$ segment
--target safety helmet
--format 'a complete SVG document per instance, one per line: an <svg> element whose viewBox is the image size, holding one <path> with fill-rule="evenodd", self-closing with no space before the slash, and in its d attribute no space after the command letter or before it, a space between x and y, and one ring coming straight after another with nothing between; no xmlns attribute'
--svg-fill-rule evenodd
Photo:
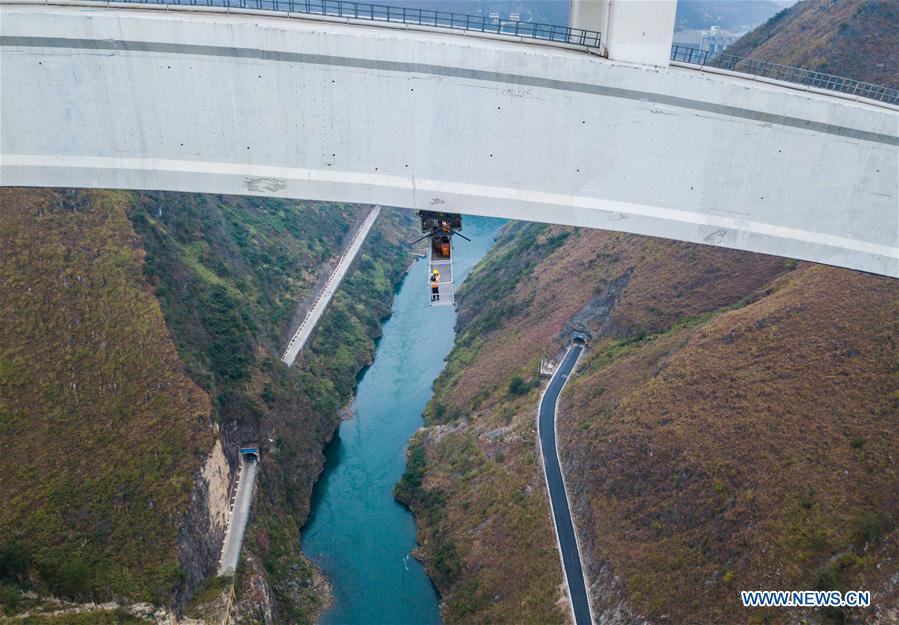
<svg viewBox="0 0 899 625"><path fill-rule="evenodd" d="M436 269L433 269L432 273L435 274L439 274L438 269L434 268Z"/></svg>

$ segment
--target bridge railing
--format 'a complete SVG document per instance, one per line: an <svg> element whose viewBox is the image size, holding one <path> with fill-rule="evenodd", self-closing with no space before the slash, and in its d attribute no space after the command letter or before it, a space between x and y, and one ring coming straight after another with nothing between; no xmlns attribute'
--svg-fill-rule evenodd
<svg viewBox="0 0 899 625"><path fill-rule="evenodd" d="M345 0L95 0L107 4L111 1L140 4L200 6L276 11L360 20L416 25L453 30L495 34L602 49L601 32L563 26L418 8L402 7ZM891 104L899 105L899 89L874 84L820 72L742 57L724 52L714 53L687 46L673 45L670 57L672 61L725 70L752 76L758 76L819 89L833 91Z"/></svg>
<svg viewBox="0 0 899 625"><path fill-rule="evenodd" d="M747 58L726 53L714 53L685 46L672 46L671 60L705 67L709 67L798 84L820 89L839 92L893 104L899 104L899 90L891 88L820 72Z"/></svg>
<svg viewBox="0 0 899 625"><path fill-rule="evenodd" d="M595 48L601 48L601 34L596 31L540 23L519 21L435 10L392 6L343 0L115 0L130 3L220 7L280 11L303 14L425 26L491 34L495 34Z"/></svg>

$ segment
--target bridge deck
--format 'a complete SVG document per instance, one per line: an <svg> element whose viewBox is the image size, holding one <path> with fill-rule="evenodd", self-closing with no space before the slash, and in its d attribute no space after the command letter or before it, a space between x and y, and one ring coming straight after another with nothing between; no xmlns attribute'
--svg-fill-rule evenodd
<svg viewBox="0 0 899 625"><path fill-rule="evenodd" d="M72 6L2 3L0 46L3 97L0 106L0 182L5 185L98 187L260 195L375 204L430 210L441 203L457 212L607 229L772 254L899 276L896 109L752 79L684 68L636 66L549 45L511 45L504 35L462 37L442 29L396 25L375 29L329 19L297 19L237 10L182 7L151 11L98 7L95 2Z"/></svg>
<svg viewBox="0 0 899 625"><path fill-rule="evenodd" d="M444 11L366 3L349 0L45 0L0 0L0 3L33 2L43 4L97 4L109 8L123 7L163 10L173 9L234 11L247 14L278 15L290 18L333 20L344 23L380 27L431 28L468 36L477 36L510 40L515 42L540 44L598 53L603 49L602 33L596 31L551 24L526 22ZM683 46L673 45L670 60L680 67L746 76L791 88L796 88L876 104L899 106L899 90L830 74L725 54L714 54Z"/></svg>

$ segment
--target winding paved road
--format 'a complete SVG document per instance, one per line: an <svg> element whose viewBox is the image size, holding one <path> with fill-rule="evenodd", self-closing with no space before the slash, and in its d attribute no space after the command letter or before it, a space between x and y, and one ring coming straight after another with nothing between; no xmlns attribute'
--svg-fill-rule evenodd
<svg viewBox="0 0 899 625"><path fill-rule="evenodd" d="M559 396L584 347L579 344L572 344L550 382L541 400L539 408L538 427L545 474L549 492L554 523L573 612L575 625L590 625L592 621L585 580L565 486L558 455L556 442L555 418Z"/></svg>

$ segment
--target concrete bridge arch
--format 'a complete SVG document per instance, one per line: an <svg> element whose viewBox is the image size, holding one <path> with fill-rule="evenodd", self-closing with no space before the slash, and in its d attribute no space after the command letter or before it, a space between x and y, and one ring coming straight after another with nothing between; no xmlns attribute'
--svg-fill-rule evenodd
<svg viewBox="0 0 899 625"><path fill-rule="evenodd" d="M0 182L5 185L100 187L263 195L426 208L615 230L786 256L899 277L899 219L897 109L737 77L605 59L582 49L445 33L422 27L373 27L340 21L300 19L260 11L148 9L59 2L53 5L1 2Z"/></svg>

